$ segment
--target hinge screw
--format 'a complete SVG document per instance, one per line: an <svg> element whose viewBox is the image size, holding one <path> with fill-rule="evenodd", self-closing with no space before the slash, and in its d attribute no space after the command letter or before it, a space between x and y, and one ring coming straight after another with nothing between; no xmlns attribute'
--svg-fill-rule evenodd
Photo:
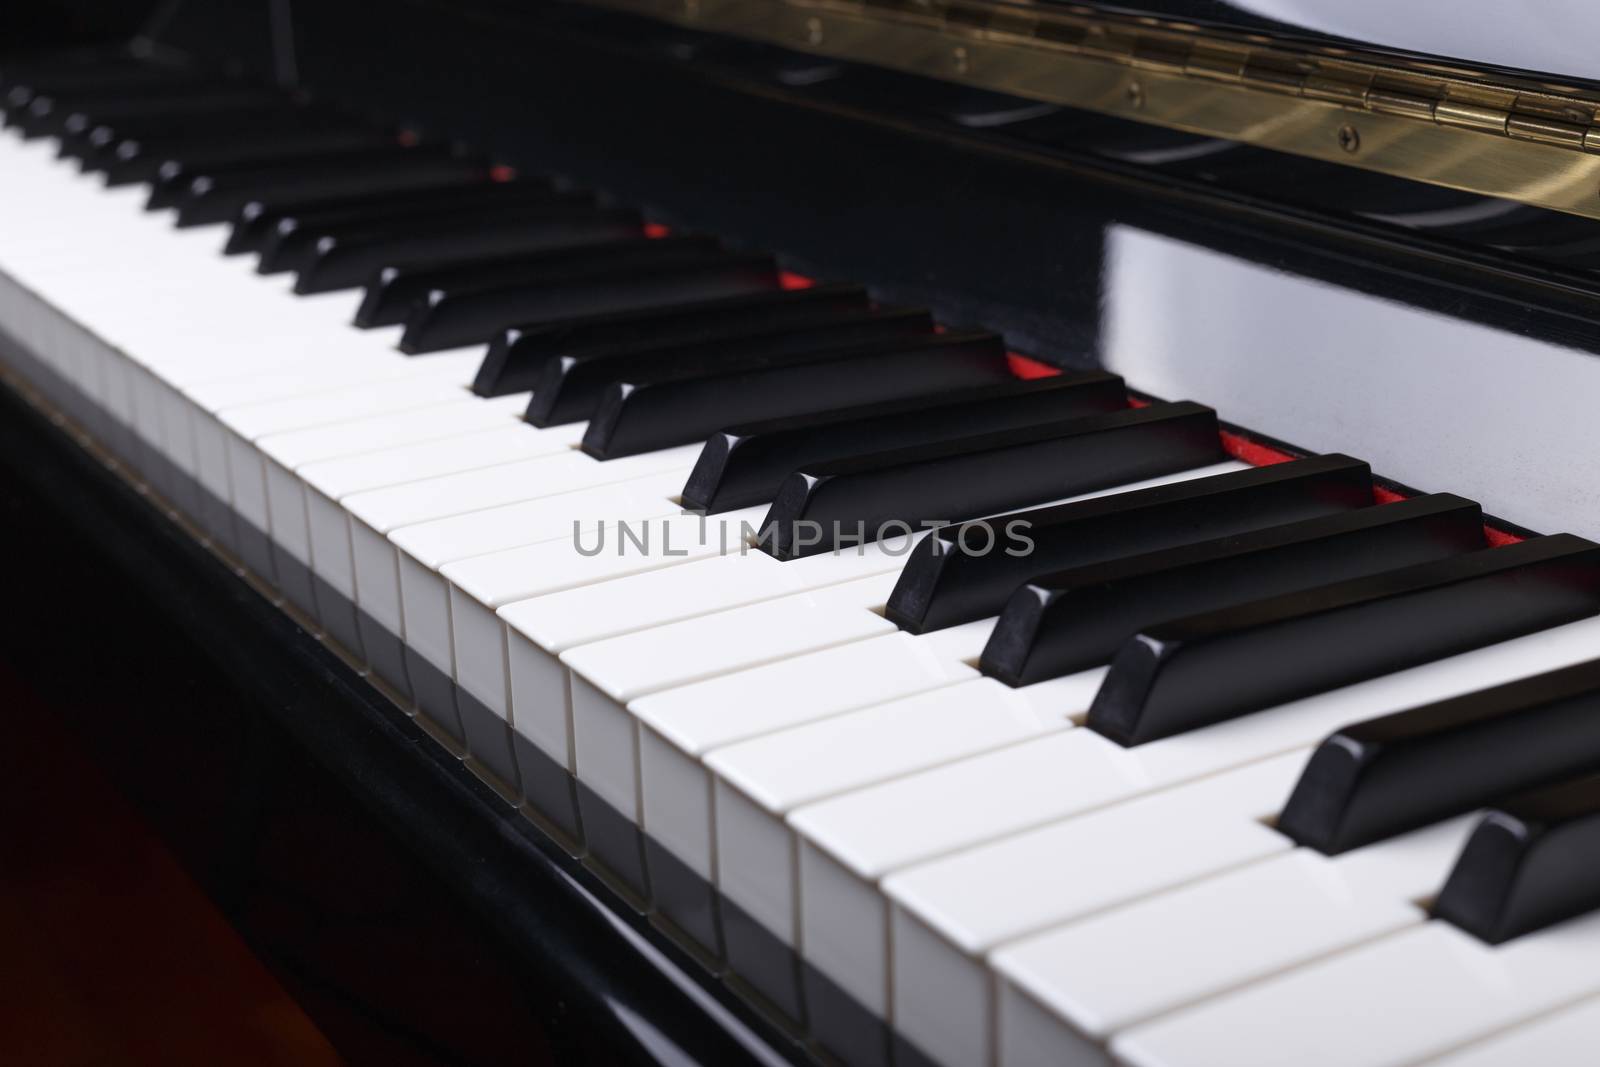
<svg viewBox="0 0 1600 1067"><path fill-rule="evenodd" d="M1354 153L1358 151L1360 146L1360 136L1354 125L1346 124L1340 127L1337 133L1338 144L1346 153Z"/></svg>
<svg viewBox="0 0 1600 1067"><path fill-rule="evenodd" d="M1142 85L1137 80L1128 84L1125 94L1128 105L1135 109L1143 108L1144 100L1144 91Z"/></svg>
<svg viewBox="0 0 1600 1067"><path fill-rule="evenodd" d="M812 45L820 45L823 40L823 25L819 18L813 17L807 19L806 26L807 36L808 42Z"/></svg>
<svg viewBox="0 0 1600 1067"><path fill-rule="evenodd" d="M966 74L969 70L969 54L967 49L963 46L958 46L953 50L952 57L955 70L958 74Z"/></svg>

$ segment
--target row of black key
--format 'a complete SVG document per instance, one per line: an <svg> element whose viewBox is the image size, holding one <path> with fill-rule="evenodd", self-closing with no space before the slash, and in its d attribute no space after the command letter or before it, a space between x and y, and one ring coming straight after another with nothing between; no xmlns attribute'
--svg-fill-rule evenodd
<svg viewBox="0 0 1600 1067"><path fill-rule="evenodd" d="M588 420L584 449L601 460L706 439L684 493L685 505L716 512L772 500L763 547L786 560L900 529L950 522L915 547L888 604L888 617L915 633L998 615L981 664L988 674L1018 686L1111 662L1087 725L1125 744L1142 744L1360 680L1592 615L1600 608L1600 546L1564 535L1488 550L1477 505L1443 494L1375 507L1369 469L1349 457L1327 456L1073 503L1037 504L1225 459L1214 414L1196 404L1129 406L1120 379L1102 373L1018 382L997 336L937 332L925 313L879 307L855 286L788 289L770 257L726 251L708 238L651 235L638 214L536 181L492 182L487 162L239 89L132 65L123 73L66 77L59 90L0 74L9 122L62 137L63 152L117 180L154 180L153 206L176 206L183 225L234 219L229 252L259 252L261 271L295 271L301 293L364 286L360 326L404 324L403 351L489 344L473 391L488 397L533 389L528 418L539 426ZM1587 665L1348 728L1318 749L1278 826L1301 843L1335 853L1492 803L1504 808L1476 832L1438 903L1438 913L1494 942L1600 904L1596 878L1574 876L1574 859L1600 832L1600 735L1589 724L1589 702L1600 698L1600 666ZM993 550L998 522L1023 520L1033 550L1021 556Z"/></svg>

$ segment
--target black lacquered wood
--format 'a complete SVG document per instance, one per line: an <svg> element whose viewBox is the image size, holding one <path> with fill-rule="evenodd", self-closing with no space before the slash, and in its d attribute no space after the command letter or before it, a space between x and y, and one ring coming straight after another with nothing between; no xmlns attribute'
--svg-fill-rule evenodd
<svg viewBox="0 0 1600 1067"><path fill-rule="evenodd" d="M1004 431L809 466L785 478L762 526L763 547L781 560L831 551L837 543L851 539L875 540L898 532L1003 512L1144 478L1219 462L1224 456L1213 410L1202 405L1180 402L1063 419ZM1011 543L1000 540L995 549L1004 551Z"/></svg>
<svg viewBox="0 0 1600 1067"><path fill-rule="evenodd" d="M1011 429L1064 418L1127 408L1126 390L1120 376L1093 372L999 384L977 389L894 400L818 414L752 423L718 431L709 437L683 491L684 507L717 513L772 500L785 476L808 465Z"/></svg>
<svg viewBox="0 0 1600 1067"><path fill-rule="evenodd" d="M669 305L679 302L777 288L779 271L770 256L758 253L729 253L672 266L654 266L573 276L563 279L465 291L431 291L411 308L398 346L403 353L416 354L475 343L484 343L513 323L570 318L606 310ZM598 227L590 232L594 244L608 239ZM624 225L619 219L611 239L624 235Z"/></svg>
<svg viewBox="0 0 1600 1067"><path fill-rule="evenodd" d="M1090 725L1123 744L1141 743L1585 617L1600 611L1600 551L1582 539L1563 534L1472 553L1384 574L1257 601L1151 627L1121 648L1089 714Z"/></svg>
<svg viewBox="0 0 1600 1067"><path fill-rule="evenodd" d="M504 255L623 238L638 233L642 225L636 214L625 209L597 209L588 194L574 193L553 195L538 202L507 202L489 207L456 211L426 219L350 228L343 233L329 233L317 238L291 268L299 270L294 292L308 294L362 286L374 271L390 264L461 258L474 255Z"/></svg>
<svg viewBox="0 0 1600 1067"><path fill-rule="evenodd" d="M839 350L890 337L934 335L934 322L926 311L902 309L872 309L837 312L813 309L814 313L803 321L775 325L762 323L714 340L662 345L649 341L602 351L561 356L546 362L524 418L539 427L573 423L591 417L611 383L668 374L675 376L714 376L768 365L775 359L794 354Z"/></svg>
<svg viewBox="0 0 1600 1067"><path fill-rule="evenodd" d="M254 249L260 253L257 271L264 274L304 269L319 255L322 244L369 243L415 231L458 223L470 228L490 219L509 218L528 206L561 202L593 204L592 195L581 193L558 194L546 183L536 181L484 182L451 185L368 198L346 198L286 209L267 214L258 209L249 220L237 216L224 253L231 254ZM365 275L354 284L365 284Z"/></svg>
<svg viewBox="0 0 1600 1067"><path fill-rule="evenodd" d="M1434 914L1491 944L1499 944L1600 908L1600 774L1589 774L1523 794L1495 806L1476 827L1435 902ZM1600 766L1599 757L1589 763L1588 771Z"/></svg>
<svg viewBox="0 0 1600 1067"><path fill-rule="evenodd" d="M294 163L226 168L195 174L184 181L189 172L181 168L169 185L166 179L152 193L151 206L160 206L157 193L169 188L177 195L169 202L178 209L178 226L201 225L228 221L251 199L277 194L331 196L362 191L378 192L434 185L442 181L475 177L486 173L483 161L461 158L433 149L396 147L307 158Z"/></svg>
<svg viewBox="0 0 1600 1067"><path fill-rule="evenodd" d="M1278 820L1278 829L1301 844L1333 855L1500 801L1517 793L1600 767L1600 664L1591 662L1346 726L1325 740L1314 752Z"/></svg>
<svg viewBox="0 0 1600 1067"><path fill-rule="evenodd" d="M925 337L892 338L846 349L773 356L765 365L718 375L658 375L609 385L583 439L584 452L603 460L699 441L731 419L771 418L954 388L991 384L1011 377L1002 339L989 333L952 332Z"/></svg>
<svg viewBox="0 0 1600 1067"><path fill-rule="evenodd" d="M776 289L655 308L604 313L556 323L525 323L505 329L492 340L471 389L479 396L494 397L532 390L548 361L563 355L572 355L653 341L666 345L716 340L762 323L778 326L807 322L817 314L867 310L871 302L863 287L847 285L823 285L799 289ZM641 242L651 246L661 241Z"/></svg>
<svg viewBox="0 0 1600 1067"><path fill-rule="evenodd" d="M684 265L722 262L728 255L713 238L696 236L652 240L642 236L619 241L574 246L512 256L473 257L468 260L386 266L371 276L353 324L365 328L405 323L414 308L434 291L449 293L496 289L511 283L543 284L648 277L656 271Z"/></svg>
<svg viewBox="0 0 1600 1067"><path fill-rule="evenodd" d="M1446 493L1314 518L1189 545L1142 554L1033 578L1010 597L982 654L982 671L1013 686L1027 685L1108 662L1125 639L1151 625L1203 611L1387 571L1484 547L1481 511L1476 503Z"/></svg>
<svg viewBox="0 0 1600 1067"><path fill-rule="evenodd" d="M983 520L933 531L910 551L887 606L886 617L911 633L923 633L999 614L1015 589L1030 577L1136 553L1152 551L1372 505L1371 471L1366 463L1343 455L1331 454L1027 511L1001 520ZM1031 549L1020 556L986 550L1005 522L1025 520Z"/></svg>

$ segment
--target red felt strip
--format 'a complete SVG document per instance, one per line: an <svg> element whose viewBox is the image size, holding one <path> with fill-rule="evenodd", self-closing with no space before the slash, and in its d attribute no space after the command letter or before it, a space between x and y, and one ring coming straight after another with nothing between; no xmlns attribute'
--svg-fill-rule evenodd
<svg viewBox="0 0 1600 1067"><path fill-rule="evenodd" d="M506 165L493 165L489 171L489 177L491 181L503 183L512 181L516 176L516 172L514 168Z"/></svg>
<svg viewBox="0 0 1600 1067"><path fill-rule="evenodd" d="M1044 378L1057 376L1061 374L1061 369L1020 354L1008 351L1007 356L1010 370L1018 378L1028 380Z"/></svg>
<svg viewBox="0 0 1600 1067"><path fill-rule="evenodd" d="M660 239L668 236L671 232L669 228L664 225L657 223L645 223L643 230L644 235L648 238L653 239Z"/></svg>
<svg viewBox="0 0 1600 1067"><path fill-rule="evenodd" d="M790 271L780 271L779 276L779 282L782 289L787 290L798 290L811 288L815 284L814 280L806 276Z"/></svg>

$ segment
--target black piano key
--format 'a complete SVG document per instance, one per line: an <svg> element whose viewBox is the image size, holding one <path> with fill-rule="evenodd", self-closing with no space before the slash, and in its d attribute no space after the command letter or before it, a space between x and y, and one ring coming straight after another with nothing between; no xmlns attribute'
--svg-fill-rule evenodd
<svg viewBox="0 0 1600 1067"><path fill-rule="evenodd" d="M361 191L382 191L432 185L444 180L468 178L486 173L485 163L429 149L397 147L332 155L292 165L224 169L196 175L182 188L177 202L179 227L230 221L247 200L276 193L331 195Z"/></svg>
<svg viewBox="0 0 1600 1067"><path fill-rule="evenodd" d="M1400 568L1484 547L1481 511L1476 503L1452 495L1441 494L1313 518L1285 525L1124 558L1030 579L1010 597L982 654L982 672L1016 687L1106 664L1125 639L1153 624L1213 609Z"/></svg>
<svg viewBox="0 0 1600 1067"><path fill-rule="evenodd" d="M33 102L46 94L102 95L121 91L134 92L146 86L199 81L193 72L180 67L151 63L133 62L46 70L42 68L30 73L19 74L6 88L0 103L5 109L4 126L16 126L24 121Z"/></svg>
<svg viewBox="0 0 1600 1067"><path fill-rule="evenodd" d="M778 289L651 308L602 313L550 323L522 323L502 331L493 339L473 384L473 392L482 397L496 397L532 390L549 359L652 341L665 345L717 340L763 323L776 327L802 323L820 314L867 310L871 302L864 288L847 285L821 285L800 289Z"/></svg>
<svg viewBox="0 0 1600 1067"><path fill-rule="evenodd" d="M1432 913L1491 944L1499 944L1600 908L1600 775L1590 773L1509 799L1487 814L1474 830L1436 900ZM1588 720L1600 719L1591 707Z"/></svg>
<svg viewBox="0 0 1600 1067"><path fill-rule="evenodd" d="M1347 456L1332 454L1037 509L1009 517L1026 521L1031 550L1019 556L985 549L1000 523L990 520L932 531L910 551L886 608L887 617L908 632L925 633L999 614L1014 590L1030 577L1133 554L1158 550L1373 505L1370 466Z"/></svg>
<svg viewBox="0 0 1600 1067"><path fill-rule="evenodd" d="M532 178L505 182L488 180L488 174L475 174L424 185L388 190L327 195L285 193L247 200L236 214L224 254L262 253L280 221L293 220L297 229L304 219L306 223L354 221L363 218L397 217L414 208L423 211L482 201L500 194L515 200L534 188L551 189L548 183Z"/></svg>
<svg viewBox="0 0 1600 1067"><path fill-rule="evenodd" d="M477 290L433 290L411 308L398 346L401 352L415 354L485 342L513 323L571 317L611 309L665 305L695 299L778 287L777 267L768 255L729 253L672 266L651 266L628 271L599 272L546 282L535 282Z"/></svg>
<svg viewBox="0 0 1600 1067"><path fill-rule="evenodd" d="M804 415L743 425L715 432L708 439L682 493L685 508L717 513L772 500L785 476L810 465L1000 431L1075 416L1119 410L1128 407L1125 386L1120 376L1094 372L997 384L979 389L886 401L815 415Z"/></svg>
<svg viewBox="0 0 1600 1067"><path fill-rule="evenodd" d="M216 111L174 116L130 116L97 120L81 132L63 140L62 154L79 158L83 169L90 171L101 169L115 154L122 144L135 142L200 144L205 140L254 129L269 131L297 126L340 125L351 127L359 124L332 111L304 106L290 97L281 96L262 103Z"/></svg>
<svg viewBox="0 0 1600 1067"><path fill-rule="evenodd" d="M226 180L226 190L247 182L273 191L273 183L304 179L307 175L322 176L333 170L342 170L354 164L371 164L375 158L381 164L393 165L405 146L387 144L375 149L365 148L348 151L298 151L291 147L279 150L232 146L218 153L220 158L210 159L201 154L192 162L180 157L161 160L149 180L153 186L146 207L153 210L180 206L190 194L192 185L203 178L206 189L214 186L218 180ZM429 152L420 157L426 160L438 159L438 152Z"/></svg>
<svg viewBox="0 0 1600 1067"><path fill-rule="evenodd" d="M774 326L763 323L715 340L663 345L649 342L586 354L566 355L546 363L524 418L539 427L574 423L591 417L610 383L658 374L709 376L769 365L773 359L789 355L851 348L887 337L934 334L934 322L926 311L907 309L872 309L841 312L819 311L805 321Z"/></svg>
<svg viewBox="0 0 1600 1067"><path fill-rule="evenodd" d="M674 265L720 261L729 254L712 238L703 236L678 236L656 239L641 236L618 241L573 246L513 256L475 257L464 260L386 266L371 276L353 324L366 328L404 323L415 307L433 292L477 291L500 288L509 283L551 284L610 275L624 276Z"/></svg>
<svg viewBox="0 0 1600 1067"><path fill-rule="evenodd" d="M781 560L832 551L842 536L874 540L907 524L913 529L1007 511L1131 481L1218 462L1225 458L1213 410L1198 404L1181 402L1052 420L1046 423L808 466L785 477L762 525L762 546Z"/></svg>
<svg viewBox="0 0 1600 1067"><path fill-rule="evenodd" d="M1279 830L1299 843L1329 854L1341 853L1500 801L1512 795L1600 767L1600 665L1591 662L1346 726L1322 742L1310 757L1276 824Z"/></svg>
<svg viewBox="0 0 1600 1067"><path fill-rule="evenodd" d="M402 221L394 220L320 236L292 266L299 271L294 292L308 294L362 286L377 269L396 263L423 262L440 257L455 259L473 255L493 256L626 238L642 232L642 219L629 209L597 208L591 195L577 193L545 194L539 201L510 202Z"/></svg>
<svg viewBox="0 0 1600 1067"><path fill-rule="evenodd" d="M846 350L774 356L763 366L718 375L666 374L609 384L583 440L584 452L603 460L699 441L728 421L773 418L893 398L996 383L1013 378L1002 339L983 332L951 332L924 337L889 338Z"/></svg>
<svg viewBox="0 0 1600 1067"><path fill-rule="evenodd" d="M1138 744L1589 616L1600 610L1600 550L1582 539L1564 536L1541 538L1240 605L1150 627L1121 648L1089 715L1090 726L1124 744Z"/></svg>
<svg viewBox="0 0 1600 1067"><path fill-rule="evenodd" d="M403 232L408 225L441 225L451 219L471 223L532 204L559 202L593 204L592 195L579 193L559 194L547 183L535 181L492 182L486 180L403 192L384 196L325 200L268 211L259 206L246 217L247 204L240 212L224 250L225 255L254 250L262 255L257 270L265 274L298 269L315 250L316 243L326 237L336 241L365 240L374 234Z"/></svg>
<svg viewBox="0 0 1600 1067"><path fill-rule="evenodd" d="M112 91L45 93L37 94L15 124L26 139L53 136L86 128L102 118L107 120L124 116L179 115L201 113L243 106L255 106L284 99L278 91L246 86L197 81L123 88Z"/></svg>
<svg viewBox="0 0 1600 1067"><path fill-rule="evenodd" d="M43 132L68 140L85 135L99 125L131 120L172 121L195 115L209 115L265 108L290 106L291 100L276 89L232 85L189 87L136 94L132 97L74 101L61 108L45 126Z"/></svg>
<svg viewBox="0 0 1600 1067"><path fill-rule="evenodd" d="M396 146L396 136L392 131L345 124L308 124L287 121L280 128L266 128L248 123L245 130L234 129L224 134L187 138L131 138L123 140L102 167L108 187L161 180L162 173L172 176L172 187L163 191L157 206L170 206L178 195L181 176L210 168L240 167L255 163L389 150Z"/></svg>

